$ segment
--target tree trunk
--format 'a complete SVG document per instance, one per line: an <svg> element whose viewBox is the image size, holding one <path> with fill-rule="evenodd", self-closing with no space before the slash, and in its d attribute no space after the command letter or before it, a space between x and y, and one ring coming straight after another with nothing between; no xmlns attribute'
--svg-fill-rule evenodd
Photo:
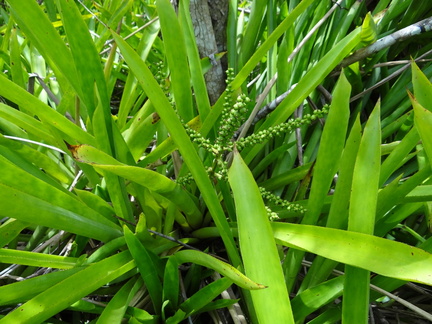
<svg viewBox="0 0 432 324"><path fill-rule="evenodd" d="M208 57L212 58L215 54L226 50L226 24L228 13L228 0L190 0L190 9L192 21L194 28L197 45L201 58ZM224 61L211 60L213 67L205 74L205 78L210 101L211 105L215 103L225 88L225 76L224 72L226 68Z"/></svg>

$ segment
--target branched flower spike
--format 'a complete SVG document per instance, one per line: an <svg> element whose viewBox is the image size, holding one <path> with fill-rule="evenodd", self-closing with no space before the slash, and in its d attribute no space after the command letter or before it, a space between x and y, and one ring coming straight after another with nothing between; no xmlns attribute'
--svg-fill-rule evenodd
<svg viewBox="0 0 432 324"><path fill-rule="evenodd" d="M211 144L209 140L205 138L198 132L194 130L185 124L185 128L192 141L209 152L214 156L217 164L223 168L223 162L221 158L224 152L231 151L233 146L231 142L231 139L234 133L240 126L246 117L247 109L247 105L251 100L244 94L238 96L234 102L232 98L233 96L233 92L231 84L234 78L234 74L233 69L227 69L227 78L226 82L227 84L224 107L221 116L221 124L216 138L214 144Z"/></svg>
<svg viewBox="0 0 432 324"><path fill-rule="evenodd" d="M275 204L285 208L290 211L298 212L303 213L306 211L304 207L298 204L292 203L285 200L277 196L272 193L261 187L259 187L260 192L262 197L263 198Z"/></svg>
<svg viewBox="0 0 432 324"><path fill-rule="evenodd" d="M301 126L310 124L314 121L322 117L329 112L327 107L324 107L320 110L316 110L311 114L307 114L301 118L299 118L277 125L266 130L261 131L253 134L245 138L241 138L236 144L238 149L240 150L247 146L257 145L255 144L261 143L275 136L279 136L285 133L291 132L295 129Z"/></svg>
<svg viewBox="0 0 432 324"><path fill-rule="evenodd" d="M184 124L184 127L191 140L199 146L210 152L215 153L212 150L213 146L207 138L203 137L200 133L193 129L187 124Z"/></svg>
<svg viewBox="0 0 432 324"><path fill-rule="evenodd" d="M251 101L244 93L236 98L235 104L232 99L233 90L231 87L231 83L234 78L233 69L228 69L227 74L228 76L226 80L227 84L224 107L221 117L221 124L215 144L216 148L219 150L231 150L232 145L229 145L232 137L234 133L240 126L244 120L247 112L247 104Z"/></svg>

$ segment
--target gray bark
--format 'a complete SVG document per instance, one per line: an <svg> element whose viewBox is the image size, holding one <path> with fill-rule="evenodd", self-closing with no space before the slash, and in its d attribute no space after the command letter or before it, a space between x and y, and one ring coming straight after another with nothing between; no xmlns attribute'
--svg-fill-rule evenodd
<svg viewBox="0 0 432 324"><path fill-rule="evenodd" d="M431 31L432 29L432 17L423 20L397 31L378 40L374 43L364 48L359 49L355 53L350 56L346 58L341 62L340 67L344 67L348 66L352 64L376 53L397 43L419 34Z"/></svg>
<svg viewBox="0 0 432 324"><path fill-rule="evenodd" d="M207 57L211 57L216 54L225 50L226 42L226 24L228 8L228 4L227 0L217 0L213 1L201 0L190 0L190 9L192 21L194 28L197 45L201 58ZM208 93L211 105L215 103L225 88L225 82L224 69L221 62L212 60L213 66L205 75Z"/></svg>

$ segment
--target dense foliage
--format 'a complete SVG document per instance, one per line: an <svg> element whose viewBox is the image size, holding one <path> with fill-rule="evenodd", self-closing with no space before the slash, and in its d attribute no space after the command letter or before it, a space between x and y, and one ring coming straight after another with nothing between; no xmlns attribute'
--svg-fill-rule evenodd
<svg viewBox="0 0 432 324"><path fill-rule="evenodd" d="M197 1L143 0L139 1L101 0L8 0L1 6L0 95L0 323L338 323L367 323L372 320L413 323L432 319L432 315L418 305L430 300L432 256L431 219L432 101L430 32L432 5L429 1L395 0L367 1L246 1L228 0L228 9L210 8L226 17L226 43L216 53L204 54L198 43L199 33L190 9ZM216 83L223 91L215 96ZM415 300L409 292L416 288Z"/></svg>

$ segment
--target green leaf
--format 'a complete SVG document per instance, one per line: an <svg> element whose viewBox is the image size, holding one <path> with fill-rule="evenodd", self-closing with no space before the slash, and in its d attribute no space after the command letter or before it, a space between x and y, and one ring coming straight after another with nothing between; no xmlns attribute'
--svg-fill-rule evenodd
<svg viewBox="0 0 432 324"><path fill-rule="evenodd" d="M60 182L64 184L69 184L72 180L72 173L63 166L58 161L54 161L52 157L50 157L46 154L42 153L40 150L34 149L28 145L16 140L6 138L2 135L0 135L0 145L7 148L17 155L23 158L28 161L28 162L37 166L45 172ZM4 153L4 151L0 153Z"/></svg>
<svg viewBox="0 0 432 324"><path fill-rule="evenodd" d="M341 276L327 281L319 285L313 287L302 292L292 299L291 303L294 317L297 323L300 321L303 321L306 316L319 309L342 295L343 290L345 277Z"/></svg>
<svg viewBox="0 0 432 324"><path fill-rule="evenodd" d="M134 277L124 284L114 296L107 305L102 313L99 317L96 323L102 324L105 323L120 323L124 317L126 311L132 299L137 292L141 287L143 283L138 277Z"/></svg>
<svg viewBox="0 0 432 324"><path fill-rule="evenodd" d="M408 93L414 110L414 122L418 132L422 141L422 144L430 162L428 163L432 163L432 112L421 105L411 93Z"/></svg>
<svg viewBox="0 0 432 324"><path fill-rule="evenodd" d="M414 194L412 197L415 197L415 192L425 180L427 180L430 176L431 168L427 165L426 165L407 179L404 181L400 181L401 175L396 178L378 193L378 201L375 219L379 222L384 215L384 222L379 225L383 225L387 222L385 216L394 206L410 200L405 199L410 193ZM377 222L375 231L375 235L380 236L392 229L385 224L384 228L379 228ZM416 198L414 201L418 201Z"/></svg>
<svg viewBox="0 0 432 324"><path fill-rule="evenodd" d="M326 121L321 138L316 163L314 169L314 173L308 201L307 210L302 220L302 224L315 224L320 216L325 199L327 196L334 177L339 167L339 163L344 146L348 125L350 111L349 108L349 95L351 92L351 87L343 72L342 73L334 90L332 102ZM300 267L304 255L301 251L291 250L287 254L287 260L298 260L290 264L288 271L288 278L294 278ZM288 287L292 287L294 280L287 279L287 283Z"/></svg>
<svg viewBox="0 0 432 324"><path fill-rule="evenodd" d="M130 317L129 322L131 324L156 324L160 323L159 318L159 316L155 316L151 315L147 312L146 311L139 308L133 307L129 307L127 311L128 314L131 315L131 319Z"/></svg>
<svg viewBox="0 0 432 324"><path fill-rule="evenodd" d="M260 183L259 185L269 191L277 189L287 185L296 181L302 180L307 174L311 172L311 168L313 167L313 162L311 162L282 173L277 176L278 177L273 177L267 180Z"/></svg>
<svg viewBox="0 0 432 324"><path fill-rule="evenodd" d="M14 310L0 320L0 324L13 323L20 323L24 324L41 323L71 305L79 299L91 293L102 286L124 274L134 268L135 264L131 259L129 252L122 252L97 263L93 264L82 270L69 276L62 281L52 286L27 302Z"/></svg>
<svg viewBox="0 0 432 324"><path fill-rule="evenodd" d="M192 100L192 94L190 86L190 76L187 59L185 43L179 22L173 7L169 0L156 0L156 6L159 16L162 34L164 41L165 53L171 74L171 81L172 91L175 99L176 107L180 116L187 122L193 119L194 116Z"/></svg>
<svg viewBox="0 0 432 324"><path fill-rule="evenodd" d="M119 107L118 118L117 122L119 129L123 129L128 117L130 112L134 105L140 93L137 79L136 78L133 73L129 73L127 77ZM149 26L144 30L141 40L137 47L137 52L144 62L146 60L151 50L155 44L154 44L160 31L160 27L159 20L156 20ZM141 109L135 117L136 120L137 116L141 111L146 109Z"/></svg>
<svg viewBox="0 0 432 324"><path fill-rule="evenodd" d="M37 116L42 121L48 125L58 130L63 137L57 140L77 141L95 146L95 138L89 134L60 114L14 83L2 76L0 78L0 95L5 98L15 103L27 112L33 116ZM41 125L35 122L31 123L29 118L27 118L28 125L35 124ZM56 136L56 134L52 134L51 136ZM42 131L45 128L41 127ZM41 138L46 138L46 135ZM57 146L61 147L60 144ZM49 142L53 144L52 141Z"/></svg>
<svg viewBox="0 0 432 324"><path fill-rule="evenodd" d="M179 293L179 271L178 267L179 265L175 257L169 257L165 267L163 283L163 301L169 301L168 305L169 309L173 310L177 309L178 305Z"/></svg>
<svg viewBox="0 0 432 324"><path fill-rule="evenodd" d="M146 104L135 116L133 120L130 124L128 129L123 132L124 139L128 146L135 161L142 157L143 153L153 139L157 130L159 119L157 113L148 114L148 109L144 108L151 105ZM147 112L148 116L144 117ZM149 101L146 103L150 103Z"/></svg>
<svg viewBox="0 0 432 324"><path fill-rule="evenodd" d="M98 170L107 171L121 177L128 179L149 189L161 195L174 202L180 209L186 213L189 224L195 228L199 227L202 221L202 215L189 193L182 188L177 184L171 180L157 172L150 170L138 167L122 165L118 161L107 154L93 147L86 145L79 145L75 146L69 145L71 151L74 158L81 162L89 164Z"/></svg>
<svg viewBox="0 0 432 324"><path fill-rule="evenodd" d="M245 30L240 53L241 64L246 62L250 57L253 53L261 37L260 33L259 33L262 21L264 21L265 13L268 3L266 0L256 0L252 1L252 5L248 23Z"/></svg>
<svg viewBox="0 0 432 324"><path fill-rule="evenodd" d="M25 72L22 67L21 56L21 51L17 35L17 30L13 28L11 32L10 47L10 63L12 79L15 83L23 88L25 88L24 74Z"/></svg>
<svg viewBox="0 0 432 324"><path fill-rule="evenodd" d="M75 205L71 209L67 209L8 186L0 183L0 198L2 201L2 207L0 215L17 219L26 222L32 223L37 222L37 224L63 230L107 242L121 235L121 233L117 225L107 220L102 216L92 211L77 200L69 200ZM48 196L46 198L60 199L66 196L56 193L56 197Z"/></svg>
<svg viewBox="0 0 432 324"><path fill-rule="evenodd" d="M179 24L184 37L190 70L192 84L194 89L194 94L199 114L201 119L205 120L210 110L210 102L204 77L205 70L202 67L203 61L209 58L203 58L201 61L195 39L194 30L190 15L189 2L191 1L183 1L179 3L178 13L179 11ZM210 61L208 65L212 68Z"/></svg>
<svg viewBox="0 0 432 324"><path fill-rule="evenodd" d="M414 61L411 64L412 76L412 80L415 97L419 104L430 111L432 111L432 84L427 77L419 68Z"/></svg>
<svg viewBox="0 0 432 324"><path fill-rule="evenodd" d="M177 324L184 320L186 315L186 314L183 310L179 309L174 315L166 320L166 324Z"/></svg>
<svg viewBox="0 0 432 324"><path fill-rule="evenodd" d="M414 127L408 132L384 161L381 167L379 184L382 185L388 180L392 173L396 171L403 163L407 156L418 143L419 139L419 135L417 129Z"/></svg>
<svg viewBox="0 0 432 324"><path fill-rule="evenodd" d="M282 223L275 222L271 224L277 243L286 246L307 251L334 260L380 274L384 276L410 281L424 283L430 285L432 284L432 277L429 270L432 265L432 254L428 253L421 249L398 242L366 234L316 226Z"/></svg>
<svg viewBox="0 0 432 324"><path fill-rule="evenodd" d="M335 228L346 229L348 221L348 212L353 173L356 158L361 139L361 128L359 116L357 116L352 127L343 152L340 163L340 168L334 194L331 203L326 226L328 227ZM322 282L328 277L332 270L337 264L337 262L318 256L314 261L310 270L303 281L302 286L307 287L312 287Z"/></svg>
<svg viewBox="0 0 432 324"><path fill-rule="evenodd" d="M370 44L375 42L378 38L378 29L370 12L368 12L365 17L362 25L361 32L361 39L362 45L366 46Z"/></svg>
<svg viewBox="0 0 432 324"><path fill-rule="evenodd" d="M147 250L133 233L125 226L124 227L125 238L130 252L134 258L143 280L151 298L156 314L160 314L162 305L162 284L160 278L162 277L163 273L160 262L156 261L157 256L152 256L150 251Z"/></svg>
<svg viewBox="0 0 432 324"><path fill-rule="evenodd" d="M77 71L74 64L70 64L73 60L72 54L44 12L39 4L29 0L10 0L8 2L11 8L11 12L14 18L20 27L42 55L44 56L45 60L51 63L52 68L70 83L79 95L81 91L78 81Z"/></svg>
<svg viewBox="0 0 432 324"><path fill-rule="evenodd" d="M161 195L174 202L181 210L185 212L188 221L191 226L195 228L200 227L202 220L202 215L191 195L179 185L166 177L154 171L135 167L125 166L95 165L96 169L106 170L139 184Z"/></svg>
<svg viewBox="0 0 432 324"><path fill-rule="evenodd" d="M381 143L380 108L380 102L378 102L375 108L369 117L364 130L354 168L350 200L348 224L348 230L368 234L374 234L375 217L377 205L378 189L381 160L381 153L380 149ZM344 322L358 321L358 323L367 323L369 310L370 272L347 265L345 268L345 277L344 301L342 307L342 317Z"/></svg>
<svg viewBox="0 0 432 324"><path fill-rule="evenodd" d="M379 176L381 163L381 153L380 149L381 143L380 110L380 103L378 102L367 123L364 130L354 168L350 202L348 230L360 232L368 234L372 234L374 229L377 200Z"/></svg>
<svg viewBox="0 0 432 324"><path fill-rule="evenodd" d="M79 83L82 89L82 94L81 99L84 104L84 107L88 110L88 114L91 119L96 108L95 97L96 99L95 90L97 91L99 100L104 112L102 118L96 121L105 125L107 131L111 130L111 118L109 106L109 100L104 76L99 56L89 32L88 27L83 18L74 1L60 0L56 0L58 5L69 46L73 59L74 64L68 63L75 67L78 73ZM104 140L108 142L112 141L112 134L108 132ZM96 133L95 135L99 142L104 141Z"/></svg>
<svg viewBox="0 0 432 324"><path fill-rule="evenodd" d="M292 312L278 253L268 218L267 212L259 190L252 174L242 159L239 153L235 149L233 162L229 170L229 181L233 192L236 208L239 236L240 249L244 264L246 275L253 280L269 287L263 290L251 291L253 305L260 323L294 323Z"/></svg>
<svg viewBox="0 0 432 324"><path fill-rule="evenodd" d="M203 308L209 304L232 284L232 280L226 277L215 281L209 284L202 288L197 292L180 305L180 309L186 313L186 316L190 316L199 312Z"/></svg>
<svg viewBox="0 0 432 324"><path fill-rule="evenodd" d="M34 223L36 220L38 225L42 225L63 230L104 241L108 241L121 235L120 228L114 223L115 219L109 220L83 203L72 194L64 189L60 189L24 171L4 158L0 156L0 166L3 171L0 175L0 199L2 202L2 207L0 211L0 215L17 219L25 222Z"/></svg>
<svg viewBox="0 0 432 324"><path fill-rule="evenodd" d="M68 148L74 158L79 162L90 164L109 164L119 165L123 164L110 155L94 147L89 145L84 144L82 145L68 145Z"/></svg>
<svg viewBox="0 0 432 324"><path fill-rule="evenodd" d="M57 271L36 277L1 286L0 289L0 305L10 305L27 301L46 290L72 275L84 269L82 268L74 268L62 271Z"/></svg>
<svg viewBox="0 0 432 324"><path fill-rule="evenodd" d="M418 186L417 186L405 197L404 202L421 202L432 201L432 185L420 185Z"/></svg>
<svg viewBox="0 0 432 324"><path fill-rule="evenodd" d="M52 135L47 127L42 123L33 117L21 111L4 104L0 104L0 116L12 124L20 127L27 132L26 136L23 138L27 138L29 134L30 135L34 135L40 140L46 141L47 144L56 145L57 141Z"/></svg>
<svg viewBox="0 0 432 324"><path fill-rule="evenodd" d="M19 264L40 267L52 268L65 269L69 269L74 267L77 262L77 258L59 256L25 251L13 250L1 248L0 251L0 263Z"/></svg>
<svg viewBox="0 0 432 324"><path fill-rule="evenodd" d="M29 223L25 222L15 219L10 219L6 221L0 226L0 247L3 247L16 238L21 232L21 231L29 225Z"/></svg>
<svg viewBox="0 0 432 324"><path fill-rule="evenodd" d="M245 289L252 290L260 290L267 287L263 285L255 282L250 279L243 274L238 270L232 266L224 262L223 262L212 256L202 252L191 250L186 250L178 252L174 255L178 263L184 263L191 262L212 269L229 278L237 285Z"/></svg>
<svg viewBox="0 0 432 324"><path fill-rule="evenodd" d="M307 211L302 221L303 224L315 224L320 214L324 199L327 195L336 172L339 166L339 162L345 142L349 118L349 100L351 87L343 72L342 73L334 90L332 102L325 124L321 138L320 145L316 161L308 204Z"/></svg>

